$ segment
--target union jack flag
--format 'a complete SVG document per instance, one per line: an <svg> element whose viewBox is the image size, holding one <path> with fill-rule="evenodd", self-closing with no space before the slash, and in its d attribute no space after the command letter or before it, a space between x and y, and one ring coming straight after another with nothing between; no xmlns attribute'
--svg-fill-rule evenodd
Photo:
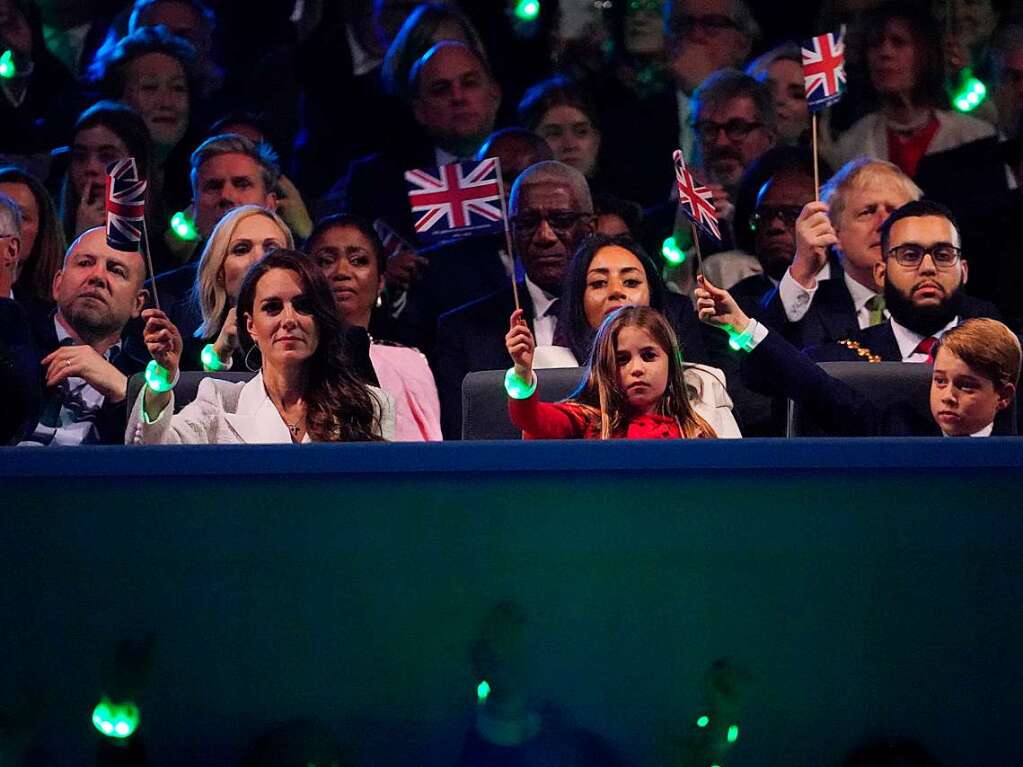
<svg viewBox="0 0 1023 767"><path fill-rule="evenodd" d="M111 164L107 168L106 191L106 235L108 245L113 249L130 252L139 252L143 231L147 181L139 179L135 158L127 158Z"/></svg>
<svg viewBox="0 0 1023 767"><path fill-rule="evenodd" d="M713 194L709 188L697 185L691 173L686 166L681 150L676 150L673 154L680 206L690 220L720 241L721 237L717 214L713 204Z"/></svg>
<svg viewBox="0 0 1023 767"><path fill-rule="evenodd" d="M409 170L405 174L412 214L421 214L413 225L420 241L433 241L445 238L470 236L503 231L503 203L499 184L500 162L495 158L488 158L478 162L461 162L434 168Z"/></svg>
<svg viewBox="0 0 1023 767"><path fill-rule="evenodd" d="M839 34L832 33L816 36L802 46L802 58L807 106L812 113L838 102L845 88L846 78L844 67L844 29Z"/></svg>

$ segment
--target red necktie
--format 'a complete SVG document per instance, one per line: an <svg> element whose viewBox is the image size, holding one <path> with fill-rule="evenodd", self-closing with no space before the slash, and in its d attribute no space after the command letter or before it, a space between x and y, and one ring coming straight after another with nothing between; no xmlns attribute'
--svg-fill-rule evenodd
<svg viewBox="0 0 1023 767"><path fill-rule="evenodd" d="M913 354L926 354L927 356L926 362L931 365L934 361L935 351L938 344L938 339L934 337L928 337L921 341L914 350Z"/></svg>

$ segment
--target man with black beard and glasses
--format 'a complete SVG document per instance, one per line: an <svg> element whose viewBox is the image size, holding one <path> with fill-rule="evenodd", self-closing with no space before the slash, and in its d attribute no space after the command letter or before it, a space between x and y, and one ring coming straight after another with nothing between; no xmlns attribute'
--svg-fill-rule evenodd
<svg viewBox="0 0 1023 767"><path fill-rule="evenodd" d="M889 319L883 323L866 328L838 342L810 348L805 352L816 361L864 360L871 361L933 362L936 345L944 333L966 319L976 317L1001 318L994 305L966 295L963 290L968 278L968 265L962 256L959 229L950 211L939 203L919 199L897 209L885 222L880 229L882 258L874 267L874 278L883 289Z"/></svg>

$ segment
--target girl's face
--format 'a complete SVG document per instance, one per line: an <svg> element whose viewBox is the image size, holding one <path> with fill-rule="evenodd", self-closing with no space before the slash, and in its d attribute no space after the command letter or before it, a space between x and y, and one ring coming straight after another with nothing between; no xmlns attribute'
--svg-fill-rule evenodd
<svg viewBox="0 0 1023 767"><path fill-rule="evenodd" d="M188 126L190 111L188 83L181 63L175 57L155 52L141 55L129 63L126 68L126 83L122 100L136 110L143 118L150 132L154 145L165 147L174 147L182 140Z"/></svg>
<svg viewBox="0 0 1023 767"><path fill-rule="evenodd" d="M626 305L648 306L650 301L649 287L642 264L636 256L625 248L611 244L598 250L588 267L585 292L583 298L583 307L588 325L595 330L609 313Z"/></svg>
<svg viewBox="0 0 1023 767"><path fill-rule="evenodd" d="M290 269L275 268L270 270L260 278L255 288L252 315L246 315L247 329L260 350L265 365L278 369L303 362L313 355L319 343L319 332L311 307L311 299L306 295L298 274Z"/></svg>
<svg viewBox="0 0 1023 767"><path fill-rule="evenodd" d="M596 167L600 141L600 136L590 120L581 110L569 105L558 105L548 110L537 127L537 133L547 141L556 159L575 168L588 177L592 175Z"/></svg>
<svg viewBox="0 0 1023 767"><path fill-rule="evenodd" d="M39 211L35 196L27 185L15 182L0 183L0 192L11 198L17 205L22 216L20 246L18 264L15 270L16 274L20 272L21 267L31 255L38 234L39 220Z"/></svg>
<svg viewBox="0 0 1023 767"><path fill-rule="evenodd" d="M615 355L620 386L634 415L644 415L655 412L663 397L668 383L669 363L667 353L644 328L630 326L621 329L616 340Z"/></svg>
<svg viewBox="0 0 1023 767"><path fill-rule="evenodd" d="M236 301L244 276L250 268L272 249L284 248L286 244L286 236L275 222L265 215L255 214L247 217L236 226L228 245L227 253L221 268L221 283L232 304Z"/></svg>
<svg viewBox="0 0 1023 767"><path fill-rule="evenodd" d="M109 165L130 155L129 149L119 136L104 125L96 125L80 131L75 135L72 146L70 163L68 172L72 188L79 197L85 196L89 184L105 185L106 170Z"/></svg>
<svg viewBox="0 0 1023 767"><path fill-rule="evenodd" d="M373 308L383 285L372 243L356 227L336 226L328 230L318 239L315 251L311 254L315 263L322 270L332 289L339 312L344 320L349 324L368 328Z"/></svg>
<svg viewBox="0 0 1023 767"><path fill-rule="evenodd" d="M769 65L766 82L770 88L774 99L779 136L784 139L797 140L808 126L808 112L805 97L804 81L802 67L796 62L785 59L780 59Z"/></svg>
<svg viewBox="0 0 1023 767"><path fill-rule="evenodd" d="M907 21L900 19L891 19L885 25L879 36L868 44L867 60L871 81L875 89L883 96L907 96L912 93L917 81L917 69L919 65L914 37Z"/></svg>

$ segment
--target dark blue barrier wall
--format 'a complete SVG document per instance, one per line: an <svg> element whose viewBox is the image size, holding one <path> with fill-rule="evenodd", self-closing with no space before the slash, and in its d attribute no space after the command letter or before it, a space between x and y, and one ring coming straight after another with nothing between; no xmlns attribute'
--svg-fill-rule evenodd
<svg viewBox="0 0 1023 767"><path fill-rule="evenodd" d="M449 754L476 696L466 650L488 605L505 596L517 599L528 613L537 695L563 705L583 725L606 736L637 764L659 764L660 748L701 712L703 674L715 659L727 656L753 674L738 741L726 765L830 765L863 736L882 731L914 734L950 765L1021 763L1023 608L1023 448L1009 440L808 440L731 443L582 443L0 450L0 704L26 701L51 748L68 753L62 763L86 764L92 744L88 714L98 694L100 664L118 638L156 631L159 645L143 716L153 765L230 763L247 737L270 721L312 713L328 722L365 765L413 764L424 750Z"/></svg>

